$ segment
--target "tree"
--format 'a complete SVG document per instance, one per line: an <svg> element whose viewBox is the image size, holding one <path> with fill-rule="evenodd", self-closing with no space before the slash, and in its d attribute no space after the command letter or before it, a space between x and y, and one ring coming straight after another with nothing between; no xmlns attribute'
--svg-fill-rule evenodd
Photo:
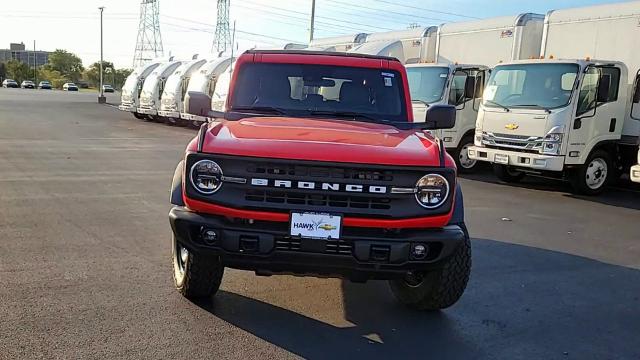
<svg viewBox="0 0 640 360"><path fill-rule="evenodd" d="M6 63L6 67L7 77L15 80L19 83L23 81L23 80L27 80L32 79L33 73L31 68L26 64L16 60L11 60Z"/></svg>
<svg viewBox="0 0 640 360"><path fill-rule="evenodd" d="M6 79L6 67L5 63L1 62L0 63L0 81Z"/></svg>
<svg viewBox="0 0 640 360"><path fill-rule="evenodd" d="M63 84L68 81L59 71L47 69L43 67L39 69L38 74L38 78L42 80L46 80L50 82L54 88L62 88Z"/></svg>
<svg viewBox="0 0 640 360"><path fill-rule="evenodd" d="M87 80L91 85L95 87L99 86L100 80L99 73L100 75L100 62L95 62L89 66L89 68L85 71L83 76L85 80ZM105 83L110 83L112 78L110 74L107 74L107 69L114 69L113 63L107 61L103 61L103 70L105 70L103 77Z"/></svg>
<svg viewBox="0 0 640 360"><path fill-rule="evenodd" d="M65 50L58 49L49 55L48 64L44 67L49 70L57 71L72 82L77 82L80 78L84 69L81 59L76 55Z"/></svg>

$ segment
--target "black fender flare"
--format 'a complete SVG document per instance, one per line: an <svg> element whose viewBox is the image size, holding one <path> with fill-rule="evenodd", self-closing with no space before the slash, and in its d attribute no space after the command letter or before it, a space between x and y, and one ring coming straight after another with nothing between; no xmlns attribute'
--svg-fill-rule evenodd
<svg viewBox="0 0 640 360"><path fill-rule="evenodd" d="M184 160L181 160L178 164L175 170L172 182L170 193L170 201L172 205L179 206L185 206L183 199L182 192L182 178L184 171Z"/></svg>
<svg viewBox="0 0 640 360"><path fill-rule="evenodd" d="M451 225L457 225L465 223L464 214L464 210L463 195L460 184L457 182L456 187L453 213L449 223Z"/></svg>

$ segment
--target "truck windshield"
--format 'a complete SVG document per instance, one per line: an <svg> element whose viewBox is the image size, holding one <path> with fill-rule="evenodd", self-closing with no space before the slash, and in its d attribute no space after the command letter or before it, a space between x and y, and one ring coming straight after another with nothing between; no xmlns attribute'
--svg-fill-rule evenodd
<svg viewBox="0 0 640 360"><path fill-rule="evenodd" d="M181 71L178 70L172 74L166 81L166 83L164 89L164 93L165 95L174 96L180 85L182 81Z"/></svg>
<svg viewBox="0 0 640 360"><path fill-rule="evenodd" d="M494 68L484 92L484 106L493 107L503 107L510 108L525 107L548 109L563 107L569 103L579 69L577 64L556 63L550 64L537 64L527 63L525 64L499 65Z"/></svg>
<svg viewBox="0 0 640 360"><path fill-rule="evenodd" d="M124 92L131 92L137 87L139 75L137 72L135 72L129 76L126 81L122 88L123 93Z"/></svg>
<svg viewBox="0 0 640 360"><path fill-rule="evenodd" d="M411 99L427 103L431 103L436 102L442 99L444 90L449 73L449 69L445 67L424 66L426 67L408 67L407 70Z"/></svg>
<svg viewBox="0 0 640 360"><path fill-rule="evenodd" d="M284 64L258 63L244 65L238 76L232 97L231 110L239 111L276 109L281 113L289 115L304 116L317 114L325 116L351 114L361 115L362 119L398 122L407 122L407 112L401 74L392 70L339 66L331 66L308 64Z"/></svg>

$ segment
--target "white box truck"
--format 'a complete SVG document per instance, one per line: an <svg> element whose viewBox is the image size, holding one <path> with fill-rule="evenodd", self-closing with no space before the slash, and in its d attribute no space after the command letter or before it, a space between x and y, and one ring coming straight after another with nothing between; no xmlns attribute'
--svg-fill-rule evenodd
<svg viewBox="0 0 640 360"><path fill-rule="evenodd" d="M145 117L145 115L139 114L137 111L140 96L145 80L150 73L162 63L156 60L135 69L127 78L121 90L121 104L119 107L120 110L132 113L136 118L141 119Z"/></svg>
<svg viewBox="0 0 640 360"><path fill-rule="evenodd" d="M167 79L162 95L158 112L158 116L162 117L169 123L174 124L179 122L180 118L180 114L184 108L184 102L188 85L192 76L208 61L204 59L195 59L184 63L175 70Z"/></svg>
<svg viewBox="0 0 640 360"><path fill-rule="evenodd" d="M367 34L363 33L358 33L356 34L333 37L315 39L310 41L308 49L315 50L320 50L338 52L345 52L350 50L354 47L365 42Z"/></svg>
<svg viewBox="0 0 640 360"><path fill-rule="evenodd" d="M183 63L180 61L169 61L158 66L147 78L144 83L140 97L140 102L138 108L138 113L146 115L150 118L156 120L160 119L157 115L167 78Z"/></svg>
<svg viewBox="0 0 640 360"><path fill-rule="evenodd" d="M232 57L223 55L222 57L210 60L200 68L198 72L192 76L187 88L183 107L180 116L181 119L194 125L199 127L199 124L208 120L206 117L188 113L190 97L189 92L199 92L207 94L212 98L212 109L221 111L226 99L226 94L223 94L223 89L228 89L231 76L229 67L232 63Z"/></svg>
<svg viewBox="0 0 640 360"><path fill-rule="evenodd" d="M544 15L527 13L513 16L457 23L444 24L439 27L430 27L391 32L369 34L366 42L351 51L390 56L395 57L406 63L415 121L424 121L427 107L433 104L450 104L456 106L457 110L455 128L433 131L434 135L440 138L456 162L459 173L471 172L477 167L477 161L469 158L468 150L473 144L474 130L482 92L489 68L499 62L522 58L537 57L540 50L543 28Z"/></svg>
<svg viewBox="0 0 640 360"><path fill-rule="evenodd" d="M501 180L509 182L518 181L528 173L548 175L569 180L577 193L596 194L602 192L607 182L635 162L640 124L638 73L640 66L640 2L632 2L553 11L546 15L541 59L503 63L494 68L485 90L476 125L475 146L470 149L470 158L493 163L495 173Z"/></svg>

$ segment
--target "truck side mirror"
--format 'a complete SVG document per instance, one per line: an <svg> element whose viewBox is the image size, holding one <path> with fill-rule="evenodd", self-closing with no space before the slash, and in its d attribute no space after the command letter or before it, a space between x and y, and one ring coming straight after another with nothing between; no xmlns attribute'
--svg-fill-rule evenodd
<svg viewBox="0 0 640 360"><path fill-rule="evenodd" d="M191 114L205 117L209 116L209 112L211 111L211 97L205 93L201 92L191 91L187 93L189 94L186 106L187 112Z"/></svg>
<svg viewBox="0 0 640 360"><path fill-rule="evenodd" d="M426 127L431 130L440 129L449 129L455 127L456 115L456 107L452 105L432 105L427 108L426 112L425 123Z"/></svg>
<svg viewBox="0 0 640 360"><path fill-rule="evenodd" d="M466 99L472 99L475 97L476 91L476 78L471 76L467 76L465 80L465 89L464 95Z"/></svg>
<svg viewBox="0 0 640 360"><path fill-rule="evenodd" d="M607 74L603 74L605 75L602 75L598 84L597 95L597 102L600 103L605 103L609 101L609 95L611 79L611 76Z"/></svg>

